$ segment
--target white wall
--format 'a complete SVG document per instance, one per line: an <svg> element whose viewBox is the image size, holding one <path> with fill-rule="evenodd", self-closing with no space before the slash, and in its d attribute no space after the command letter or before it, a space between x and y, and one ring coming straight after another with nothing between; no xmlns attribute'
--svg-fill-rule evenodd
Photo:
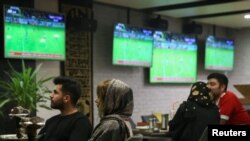
<svg viewBox="0 0 250 141"><path fill-rule="evenodd" d="M230 35L234 37L236 42L235 47L236 45L235 52L235 63L234 70L230 73L229 73L231 84L249 84L250 82L250 62L249 58L250 54L250 28L246 28L246 29L237 30L230 32Z"/></svg>

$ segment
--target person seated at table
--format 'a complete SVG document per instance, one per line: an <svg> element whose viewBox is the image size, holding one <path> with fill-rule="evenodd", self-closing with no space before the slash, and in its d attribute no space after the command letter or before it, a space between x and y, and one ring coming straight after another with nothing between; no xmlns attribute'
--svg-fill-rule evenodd
<svg viewBox="0 0 250 141"><path fill-rule="evenodd" d="M82 93L81 90L81 84L77 81L76 80L69 77L61 76L57 76L53 81L55 85L55 87L50 96L51 104L51 108L60 110L60 114L58 114L50 118L46 121L45 125L39 132L37 137L37 141L86 141L90 138L91 134L92 128L91 124L87 117L81 112L78 109L76 105Z"/></svg>
<svg viewBox="0 0 250 141"><path fill-rule="evenodd" d="M210 124L219 124L220 120L220 116L218 108L214 102L212 97L211 90L206 86L207 84L199 81L199 82L194 83L191 88L190 94L188 97L187 101L184 101L179 107L175 115L171 121L169 123L169 132L172 137L173 141L198 141L206 127Z"/></svg>
<svg viewBox="0 0 250 141"><path fill-rule="evenodd" d="M207 85L211 90L212 93L214 97L215 102L219 108L220 114L220 124L235 125L250 125L250 117L248 113L244 107L243 106L238 97L231 91L229 91L227 90L228 84L229 81L227 76L221 73L212 73L207 76L207 81L208 79Z"/></svg>
<svg viewBox="0 0 250 141"><path fill-rule="evenodd" d="M123 141L131 136L132 136L132 130L131 126L129 122L129 119L132 114L134 105L133 100L133 94L132 90L128 85L121 81L116 79L111 79L113 80L105 80L99 83L97 87L97 98L95 102L97 106L99 115L101 119L100 122L95 128L92 133L92 135L89 141Z"/></svg>

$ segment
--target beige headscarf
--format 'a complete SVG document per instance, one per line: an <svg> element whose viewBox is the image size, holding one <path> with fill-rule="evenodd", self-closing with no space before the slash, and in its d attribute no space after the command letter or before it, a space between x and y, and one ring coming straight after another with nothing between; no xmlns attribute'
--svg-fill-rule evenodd
<svg viewBox="0 0 250 141"><path fill-rule="evenodd" d="M97 94L100 96L101 100L102 109L101 110L101 119L100 123L96 126L92 133L92 135L89 141L121 141L125 141L128 137L132 136L132 131L131 126L128 126L128 124L126 120L127 119L132 115L134 105L133 100L133 93L131 88L125 83L121 81L116 79L111 79L113 80L108 80L104 81L98 85L97 90Z"/></svg>
<svg viewBox="0 0 250 141"><path fill-rule="evenodd" d="M133 100L133 93L131 88L125 83L121 81L116 79L112 79L109 84L107 90L104 101L104 116L113 114L117 114L123 116L131 116L132 114L134 105Z"/></svg>

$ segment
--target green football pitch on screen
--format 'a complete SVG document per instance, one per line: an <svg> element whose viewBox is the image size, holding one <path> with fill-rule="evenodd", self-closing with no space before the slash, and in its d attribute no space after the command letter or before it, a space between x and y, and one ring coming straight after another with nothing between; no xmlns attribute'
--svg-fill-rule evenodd
<svg viewBox="0 0 250 141"><path fill-rule="evenodd" d="M234 55L234 51L233 49L223 48L206 47L205 58L205 69L216 70L231 70L233 69Z"/></svg>
<svg viewBox="0 0 250 141"><path fill-rule="evenodd" d="M5 30L4 34L5 42L5 57L8 58L24 58L39 59L60 60L65 60L65 32L63 28L48 27L27 25L21 24L5 23L4 31Z"/></svg>
<svg viewBox="0 0 250 141"><path fill-rule="evenodd" d="M192 83L196 81L197 59L197 51L195 50L189 50L173 49L155 48L154 51L152 66L150 69L150 82L153 83Z"/></svg>
<svg viewBox="0 0 250 141"><path fill-rule="evenodd" d="M151 66L152 56L152 48L153 44L152 40L145 40L131 39L118 37L114 37L113 44L113 64L119 65L138 66L144 66L149 67Z"/></svg>

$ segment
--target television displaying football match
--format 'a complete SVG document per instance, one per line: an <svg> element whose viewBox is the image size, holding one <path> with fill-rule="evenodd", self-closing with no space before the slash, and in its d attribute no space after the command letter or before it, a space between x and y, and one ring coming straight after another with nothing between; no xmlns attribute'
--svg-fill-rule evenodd
<svg viewBox="0 0 250 141"><path fill-rule="evenodd" d="M231 39L220 38L213 36L208 36L206 40L205 51L205 69L210 70L226 71L230 71L233 70L234 62L234 41Z"/></svg>
<svg viewBox="0 0 250 141"><path fill-rule="evenodd" d="M152 62L153 39L153 30L148 28L131 26L122 23L118 23L114 26L113 39L113 61L112 61L114 65L133 66L146 67L150 67Z"/></svg>
<svg viewBox="0 0 250 141"><path fill-rule="evenodd" d="M15 6L11 6L5 5L4 8L4 57L7 58L30 59L58 60L61 61L65 60L65 18L63 14L41 11L33 9Z"/></svg>
<svg viewBox="0 0 250 141"><path fill-rule="evenodd" d="M196 38L194 37L181 34L177 34L168 32L159 31L155 31L154 36L153 34L154 39L154 43L152 67L150 69L150 83L192 83L196 81L197 73L197 47Z"/></svg>

